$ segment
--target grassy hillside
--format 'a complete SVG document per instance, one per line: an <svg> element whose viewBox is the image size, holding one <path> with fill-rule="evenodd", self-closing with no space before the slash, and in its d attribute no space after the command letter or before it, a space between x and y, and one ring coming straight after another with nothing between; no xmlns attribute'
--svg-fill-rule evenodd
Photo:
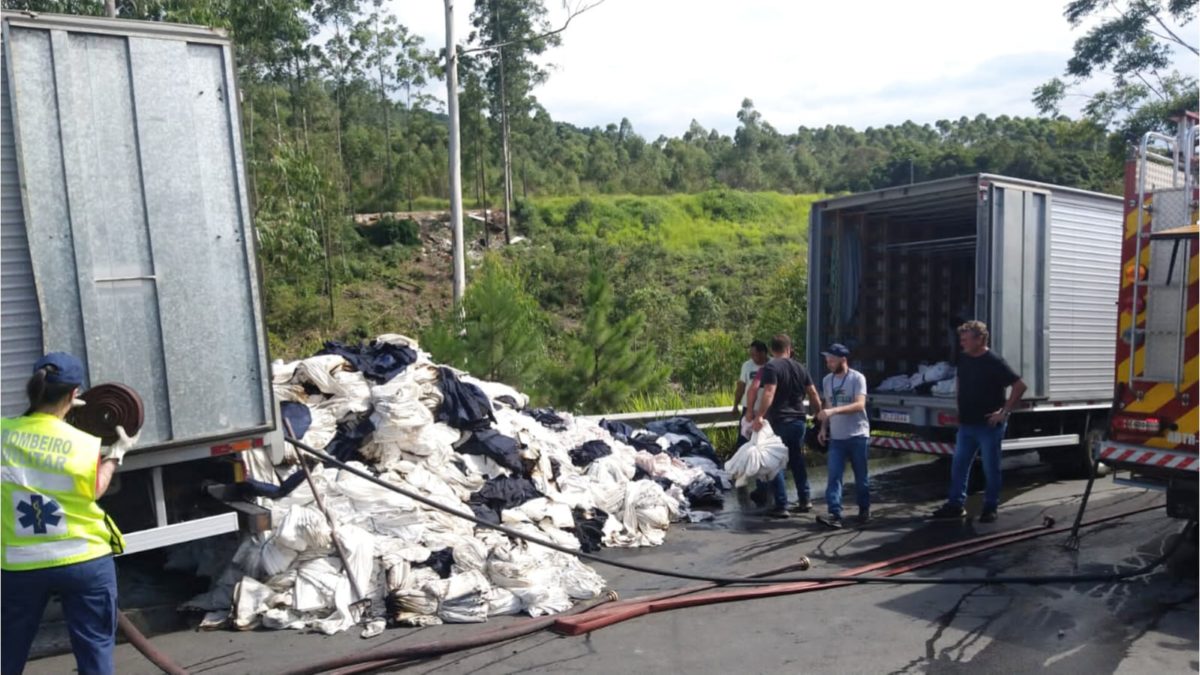
<svg viewBox="0 0 1200 675"><path fill-rule="evenodd" d="M821 197L810 195L793 196L774 193L747 193L729 190L719 190L699 194L640 197L626 196L557 197L534 201L533 208L538 216L532 228L536 230L539 225L588 237L598 237L619 246L653 243L663 246L668 252L681 253L712 249L774 245L799 245L803 240L810 204Z"/></svg>
<svg viewBox="0 0 1200 675"><path fill-rule="evenodd" d="M653 343L672 373L659 391L689 397L726 388L735 377L748 341L785 331L802 340L806 283L806 237L809 208L820 196L718 190L693 195L556 197L520 203L514 215L515 229L528 240L496 252L516 270L542 311L549 361L559 358L562 336L577 328L583 313L582 294L591 259L601 261L614 286L618 314L640 311L647 317L645 339ZM269 323L275 355L290 358L308 355L325 339L358 340L389 331L418 336L449 307L452 262L445 247L450 232L444 223L426 224L416 242L372 243L359 232L344 233L346 242L334 268L338 274L333 323L328 322L328 302L317 289L302 290L285 284L268 284ZM480 257L479 232L468 233L472 245L467 276Z"/></svg>

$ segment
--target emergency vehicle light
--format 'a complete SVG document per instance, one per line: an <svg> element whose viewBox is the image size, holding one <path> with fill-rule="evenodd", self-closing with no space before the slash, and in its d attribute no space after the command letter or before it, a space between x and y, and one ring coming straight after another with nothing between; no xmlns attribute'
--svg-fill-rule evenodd
<svg viewBox="0 0 1200 675"><path fill-rule="evenodd" d="M1133 432L1154 434L1159 432L1162 427L1160 419L1152 417L1145 418L1139 417L1119 416L1115 416L1112 421L1113 429Z"/></svg>
<svg viewBox="0 0 1200 675"><path fill-rule="evenodd" d="M1124 280L1126 284L1133 283L1135 279L1135 268L1136 270L1136 281L1145 281L1148 277L1148 270L1146 266L1140 264L1135 267L1132 261L1126 264L1123 272L1124 276Z"/></svg>

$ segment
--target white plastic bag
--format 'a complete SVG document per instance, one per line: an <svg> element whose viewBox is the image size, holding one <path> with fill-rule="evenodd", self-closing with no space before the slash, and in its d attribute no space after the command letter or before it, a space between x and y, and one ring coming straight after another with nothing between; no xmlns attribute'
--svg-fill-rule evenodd
<svg viewBox="0 0 1200 675"><path fill-rule="evenodd" d="M726 469L734 478L736 486L740 487L748 483L751 479L764 480L772 478L787 465L788 451L781 438L774 433L769 423L764 421L762 429L753 433L749 441L739 448L732 458L726 462Z"/></svg>

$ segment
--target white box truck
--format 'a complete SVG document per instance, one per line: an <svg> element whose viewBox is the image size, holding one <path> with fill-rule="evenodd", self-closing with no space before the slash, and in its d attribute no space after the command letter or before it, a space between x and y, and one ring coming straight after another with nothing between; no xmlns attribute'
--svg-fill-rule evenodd
<svg viewBox="0 0 1200 675"><path fill-rule="evenodd" d="M963 320L980 319L990 327L991 347L1021 375L1028 388L1020 407L1012 415L1003 448L1005 452L1035 451L1065 475L1084 475L1089 470L1091 442L1103 436L1113 399L1112 375L1121 255L1123 210L1121 197L995 175L977 174L839 197L816 203L810 214L808 312L806 362L815 376L826 371L819 352L832 342L845 343L852 351L851 365L865 373L871 392L867 398L873 446L941 455L952 455L957 424L955 392L918 385L906 391L881 392L878 387L887 377L919 375L923 364L953 363L958 351L955 329Z"/></svg>

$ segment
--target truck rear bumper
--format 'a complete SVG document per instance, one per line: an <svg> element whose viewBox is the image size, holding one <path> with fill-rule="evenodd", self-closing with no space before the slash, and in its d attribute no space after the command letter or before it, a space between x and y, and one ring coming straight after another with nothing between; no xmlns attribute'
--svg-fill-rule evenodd
<svg viewBox="0 0 1200 675"><path fill-rule="evenodd" d="M953 455L955 444L951 443L892 437L880 437L872 436L870 442L872 447L900 450L936 455ZM1081 442L1078 434L1065 434L1054 436L1037 436L1021 438L1005 439L1002 443L1002 452L1025 452L1046 448L1077 445Z"/></svg>
<svg viewBox="0 0 1200 675"><path fill-rule="evenodd" d="M1187 471L1194 475L1200 474L1200 459L1196 453L1171 450L1164 450L1138 445L1125 444L1104 440L1093 450L1105 463L1118 466L1131 465L1138 467L1149 467Z"/></svg>

